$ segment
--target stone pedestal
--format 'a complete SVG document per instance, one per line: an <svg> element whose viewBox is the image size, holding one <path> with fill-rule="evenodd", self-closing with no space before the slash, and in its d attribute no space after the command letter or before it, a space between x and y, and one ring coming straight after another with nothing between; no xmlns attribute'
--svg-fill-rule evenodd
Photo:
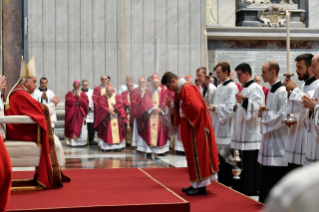
<svg viewBox="0 0 319 212"><path fill-rule="evenodd" d="M7 79L7 88L6 95L11 90L12 86L16 83L20 76L21 61L23 46L23 1L13 0L15 1L9 0L3 0L3 65L4 73Z"/></svg>
<svg viewBox="0 0 319 212"><path fill-rule="evenodd" d="M269 7L274 6L280 8L282 8L283 11L287 10L291 11L291 22L290 24L291 28L305 28L305 25L303 21L303 13L305 13L305 10L299 9L297 4L263 4L257 3L249 4L240 2L239 5L237 12L237 21L236 26L249 27L261 27L265 26L263 22L258 18L258 11L262 9L262 10L266 10ZM282 28L285 25L281 25Z"/></svg>

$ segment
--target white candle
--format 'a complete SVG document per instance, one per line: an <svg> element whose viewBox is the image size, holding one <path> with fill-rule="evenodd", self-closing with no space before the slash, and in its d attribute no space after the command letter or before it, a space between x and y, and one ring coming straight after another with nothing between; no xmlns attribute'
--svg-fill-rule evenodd
<svg viewBox="0 0 319 212"><path fill-rule="evenodd" d="M290 11L287 10L286 13L286 39L287 55L287 74L290 74Z"/></svg>
<svg viewBox="0 0 319 212"><path fill-rule="evenodd" d="M208 45L207 36L207 32L208 31L204 30L205 45L206 59L206 75L209 75L209 64L208 60L209 62L208 49Z"/></svg>

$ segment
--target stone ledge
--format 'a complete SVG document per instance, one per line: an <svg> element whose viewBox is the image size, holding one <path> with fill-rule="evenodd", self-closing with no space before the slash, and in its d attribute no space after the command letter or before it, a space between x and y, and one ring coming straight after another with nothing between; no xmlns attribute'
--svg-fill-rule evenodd
<svg viewBox="0 0 319 212"><path fill-rule="evenodd" d="M218 27L210 25L206 25L208 40L286 40L286 28L275 28L253 27ZM300 40L319 41L319 29L293 28L291 31L291 40Z"/></svg>

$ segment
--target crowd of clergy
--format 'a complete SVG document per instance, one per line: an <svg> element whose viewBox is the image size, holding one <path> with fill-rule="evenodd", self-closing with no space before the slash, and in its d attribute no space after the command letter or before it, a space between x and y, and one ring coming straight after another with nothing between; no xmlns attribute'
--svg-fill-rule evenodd
<svg viewBox="0 0 319 212"><path fill-rule="evenodd" d="M128 145L152 159L156 156L165 156L171 149L187 156L193 150L185 140L192 136L192 127L202 126L201 135L196 134L196 139L205 139L207 124L212 127L215 147L208 147L208 151L216 148L219 156L214 160L219 167L209 171L208 177L249 196L258 195L260 202L265 203L268 196L268 203L275 208L281 204L277 197L269 198L270 191L285 175L299 167L311 165L319 160L319 55L303 54L295 58L297 76L299 81L305 81L300 89L292 79L286 78L284 82L279 81L280 67L276 61L266 62L261 69L261 76L253 76L250 65L246 63L239 64L233 73L228 62L219 62L209 74L205 67L197 68L195 81L192 76L179 76L175 90L168 87L172 84L163 77L161 82L157 73L147 78L139 77L137 86L132 76L126 76L126 83L117 89L111 85L111 78L106 75L101 75L101 83L92 90L87 80L74 81L72 90L65 95L65 124L64 131L66 143L71 146L84 146L95 141L101 150L110 151L120 151ZM36 101L48 106L48 115L40 106L30 112L44 130L54 132L54 121L48 125L44 117L49 116L54 120L54 107L60 102L60 97L48 88L48 79L43 77L38 88L24 78L19 79L19 83L10 93L10 103L7 97L5 113L9 115L22 114L30 114L29 108L17 105L27 101L30 106ZM44 158L37 177L39 182L48 188L56 187L70 180L60 171L60 179L47 180L46 173L50 165ZM198 107L191 99L189 103L176 101L182 96L180 87L182 84L194 86L200 97L205 103L205 107ZM193 105L189 116L185 116L182 110L176 112L182 117L192 117L192 120L186 120L189 126L173 123L175 119L171 119L174 104ZM22 131L32 140L38 143L36 129L30 128L20 129L10 124L7 128L7 137L17 140ZM56 137L52 142L59 146L51 157L56 158L59 166L65 163L61 144ZM191 183L190 189L205 186L204 179L196 177ZM203 125L204 119L197 114L205 113L206 109L210 123ZM235 150L240 152L241 162L233 162ZM233 179L233 170L241 169L240 179ZM282 121L288 117L295 120L290 126ZM192 159L187 158L188 162L198 160L198 156L192 154ZM51 154L50 145L44 149L46 155ZM261 85L263 79L264 85L269 84L269 89ZM33 99L29 98L26 93L31 94ZM236 73L238 82L234 82ZM31 67L27 74L32 74ZM187 99L187 91L183 98ZM193 183L200 180L199 184ZM37 113L45 115L37 116ZM218 169L218 175L214 172Z"/></svg>

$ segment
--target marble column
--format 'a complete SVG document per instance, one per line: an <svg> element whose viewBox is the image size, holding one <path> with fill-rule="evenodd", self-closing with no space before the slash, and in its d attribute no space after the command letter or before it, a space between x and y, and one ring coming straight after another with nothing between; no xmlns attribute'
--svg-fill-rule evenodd
<svg viewBox="0 0 319 212"><path fill-rule="evenodd" d="M319 28L319 24L318 20L319 16L318 10L319 6L319 1L317 0L309 0L308 5L309 3L309 14L308 16L309 28L313 28L317 29Z"/></svg>
<svg viewBox="0 0 319 212"><path fill-rule="evenodd" d="M23 46L23 0L3 0L3 65L4 73L7 79L7 88L6 95L17 81L20 75L21 61Z"/></svg>

